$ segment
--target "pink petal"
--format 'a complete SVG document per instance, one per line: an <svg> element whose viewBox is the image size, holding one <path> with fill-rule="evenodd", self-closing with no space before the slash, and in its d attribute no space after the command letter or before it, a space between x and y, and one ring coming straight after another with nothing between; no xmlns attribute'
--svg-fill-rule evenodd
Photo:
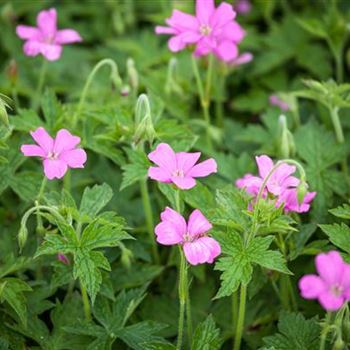
<svg viewBox="0 0 350 350"><path fill-rule="evenodd" d="M27 40L32 40L36 41L40 39L41 37L41 33L38 28L30 26L22 25L18 25L16 28L16 32L18 36L22 39Z"/></svg>
<svg viewBox="0 0 350 350"><path fill-rule="evenodd" d="M64 176L68 168L67 164L61 160L57 160L45 159L43 163L45 176L50 180L56 178L60 179Z"/></svg>
<svg viewBox="0 0 350 350"><path fill-rule="evenodd" d="M40 30L46 38L49 38L53 39L56 33L57 29L57 16L56 9L52 8L48 10L44 10L40 12L39 13L37 17L37 25Z"/></svg>
<svg viewBox="0 0 350 350"><path fill-rule="evenodd" d="M197 0L196 3L196 16L201 24L209 24L209 20L212 14L214 13L215 9L215 5L214 0Z"/></svg>
<svg viewBox="0 0 350 350"><path fill-rule="evenodd" d="M45 151L40 147L36 145L22 145L21 147L21 151L24 155L25 156L32 156L45 157L46 155Z"/></svg>
<svg viewBox="0 0 350 350"><path fill-rule="evenodd" d="M212 158L209 159L204 161L194 166L186 175L192 177L204 177L217 172L217 165L216 161Z"/></svg>
<svg viewBox="0 0 350 350"><path fill-rule="evenodd" d="M324 283L321 278L315 275L305 275L300 279L299 283L299 287L301 294L302 297L306 299L314 299L318 298L319 295L325 291L326 287Z"/></svg>
<svg viewBox="0 0 350 350"><path fill-rule="evenodd" d="M171 223L175 228L180 236L182 237L186 234L187 230L187 225L185 220L181 214L174 210L168 207L166 207L166 208L161 214L161 220L164 221Z"/></svg>
<svg viewBox="0 0 350 350"><path fill-rule="evenodd" d="M64 162L71 168L84 168L84 164L87 160L87 156L86 152L82 149L78 148L79 149L75 149L67 151L62 152L59 156L59 159Z"/></svg>
<svg viewBox="0 0 350 350"><path fill-rule="evenodd" d="M75 148L80 142L81 141L80 137L72 135L68 130L65 129L61 129L57 132L56 137L54 143L54 149L53 147L54 152L58 154L62 152L71 150Z"/></svg>
<svg viewBox="0 0 350 350"><path fill-rule="evenodd" d="M176 160L177 166L175 167L179 170L182 170L185 175L195 164L198 160L201 154L200 152L193 153L183 152L179 152L177 153L176 154Z"/></svg>
<svg viewBox="0 0 350 350"><path fill-rule="evenodd" d="M34 131L35 132L30 132L31 135L35 141L46 153L47 155L50 151L51 153L53 149L54 140L52 138L43 127L39 127L39 128Z"/></svg>
<svg viewBox="0 0 350 350"><path fill-rule="evenodd" d="M217 8L212 16L211 15L210 22L210 26L214 29L216 29L225 25L234 19L236 15L235 11L233 9L232 5L229 4L225 2L222 2Z"/></svg>
<svg viewBox="0 0 350 350"><path fill-rule="evenodd" d="M168 48L169 46L170 51L174 52L178 52L182 50L186 47L186 43L182 40L182 36L180 35L176 35L169 39L168 44Z"/></svg>
<svg viewBox="0 0 350 350"><path fill-rule="evenodd" d="M62 46L57 45L53 44L42 44L40 48L40 50L42 54L47 60L52 61L58 60L60 58L62 51Z"/></svg>
<svg viewBox="0 0 350 350"><path fill-rule="evenodd" d="M211 224L201 212L200 210L196 209L191 214L188 221L188 228L187 230L189 235L193 238L197 236L201 235L207 232L212 228Z"/></svg>
<svg viewBox="0 0 350 350"><path fill-rule="evenodd" d="M157 165L162 168L170 174L173 173L176 169L176 157L175 153L171 147L167 144L166 143L162 143L157 146L157 147L153 152L149 153L148 158Z"/></svg>
<svg viewBox="0 0 350 350"><path fill-rule="evenodd" d="M61 45L65 44L69 44L79 42L83 41L82 40L82 39L78 32L72 29L62 29L64 30L60 30L56 33L55 40L55 44Z"/></svg>
<svg viewBox="0 0 350 350"><path fill-rule="evenodd" d="M246 174L243 178L237 180L235 185L239 188L245 188L246 192L253 195L257 195L259 191L263 181L260 177L257 177L250 174Z"/></svg>
<svg viewBox="0 0 350 350"><path fill-rule="evenodd" d="M230 41L226 40L224 41L223 41L216 47L214 51L216 56L221 60L225 62L228 62L233 60L238 57L238 49L236 44Z"/></svg>
<svg viewBox="0 0 350 350"><path fill-rule="evenodd" d="M174 28L162 26L156 26L155 29L155 33L158 34L176 34L177 32Z"/></svg>
<svg viewBox="0 0 350 350"><path fill-rule="evenodd" d="M344 263L342 258L340 254L336 251L331 251L328 253L322 253L316 256L315 262L317 271L321 278L329 285L335 285L341 282L344 269Z"/></svg>
<svg viewBox="0 0 350 350"><path fill-rule="evenodd" d="M336 311L342 307L344 303L344 299L343 296L336 296L329 291L325 291L325 292L321 294L318 298L319 301L323 308L328 311Z"/></svg>
<svg viewBox="0 0 350 350"><path fill-rule="evenodd" d="M171 17L166 20L166 23L171 27L181 32L190 31L197 31L199 27L199 24L197 18L191 15L178 10L174 10Z"/></svg>
<svg viewBox="0 0 350 350"><path fill-rule="evenodd" d="M166 171L162 168L156 167L150 167L148 170L148 175L151 179L162 182L166 183L170 183L171 181L171 175Z"/></svg>
<svg viewBox="0 0 350 350"><path fill-rule="evenodd" d="M257 156L256 158L256 162L258 166L259 172L260 177L264 179L267 176L274 165L272 160L268 156L264 155L260 156Z"/></svg>
<svg viewBox="0 0 350 350"><path fill-rule="evenodd" d="M38 41L29 40L24 43L23 48L24 53L28 56L37 56L41 51L42 44Z"/></svg>
<svg viewBox="0 0 350 350"><path fill-rule="evenodd" d="M253 59L253 54L249 52L246 52L239 56L231 62L230 63L235 66L236 66L248 63L252 61Z"/></svg>
<svg viewBox="0 0 350 350"><path fill-rule="evenodd" d="M245 31L237 22L233 21L228 23L222 28L222 29L220 37L225 40L233 41L233 42L237 44L241 42L245 36L246 32Z"/></svg>
<svg viewBox="0 0 350 350"><path fill-rule="evenodd" d="M155 227L155 233L157 237L157 242L164 245L172 245L181 243L183 239L182 235L180 235L178 231L174 225L169 222L165 221L160 223Z"/></svg>
<svg viewBox="0 0 350 350"><path fill-rule="evenodd" d="M219 244L213 238L207 237L202 237L192 242L188 242L184 243L183 247L186 258L190 264L195 265L205 263L212 263L217 256L221 253L221 249Z"/></svg>
<svg viewBox="0 0 350 350"><path fill-rule="evenodd" d="M186 190L189 189L193 188L196 184L196 181L191 177L185 177L175 176L171 176L171 180L178 188Z"/></svg>

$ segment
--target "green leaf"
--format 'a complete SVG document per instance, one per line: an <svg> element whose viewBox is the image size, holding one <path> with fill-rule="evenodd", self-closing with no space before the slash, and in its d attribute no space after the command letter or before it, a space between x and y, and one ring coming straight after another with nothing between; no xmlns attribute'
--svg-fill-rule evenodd
<svg viewBox="0 0 350 350"><path fill-rule="evenodd" d="M350 254L350 228L346 225L343 223L339 224L327 225L319 225L322 230L329 238L329 239L334 245Z"/></svg>
<svg viewBox="0 0 350 350"><path fill-rule="evenodd" d="M110 186L105 183L101 185L96 185L91 188L87 187L84 191L80 206L80 213L83 218L87 218L92 219L109 203L113 196L113 192Z"/></svg>
<svg viewBox="0 0 350 350"><path fill-rule="evenodd" d="M282 255L279 251L274 251L268 249L273 240L273 236L258 237L253 238L245 247L241 236L235 232L226 233L214 236L219 240L223 252L226 256L219 258L215 266L216 270L222 271L221 278L221 286L215 298L219 298L230 295L237 290L240 284L247 285L252 277L253 271L253 265L256 264L266 268L288 274L291 273L286 266L285 261Z"/></svg>
<svg viewBox="0 0 350 350"><path fill-rule="evenodd" d="M27 309L26 300L23 292L32 291L31 287L23 281L17 278L5 278L1 280L4 285L2 288L2 292L0 296L0 302L6 301L13 309L19 317L23 325L26 325L27 319Z"/></svg>
<svg viewBox="0 0 350 350"><path fill-rule="evenodd" d="M279 350L319 350L319 343L320 327L316 318L306 320L300 313L289 313L283 312L280 317L278 325L279 333L272 336L265 337L263 340L268 347L272 347Z"/></svg>
<svg viewBox="0 0 350 350"><path fill-rule="evenodd" d="M141 180L143 180L147 177L147 173L150 163L147 158L144 152L139 150L132 149L125 149L128 156L130 163L122 166L123 173L123 177L121 185L119 190L122 190Z"/></svg>
<svg viewBox="0 0 350 350"><path fill-rule="evenodd" d="M110 271L110 266L108 260L104 256L102 252L92 251L83 248L79 248L74 253L74 262L73 275L76 280L78 277L81 282L83 287L85 287L91 299L92 303L94 303L97 294L100 288L102 281L102 275L100 269Z"/></svg>
<svg viewBox="0 0 350 350"><path fill-rule="evenodd" d="M41 109L42 107L44 117L49 129L53 128L53 127L59 118L59 117L61 113L61 107L54 92L50 89L46 89L43 95L41 102Z"/></svg>
<svg viewBox="0 0 350 350"><path fill-rule="evenodd" d="M222 342L220 335L220 331L215 325L212 315L209 315L204 322L200 323L197 327L193 335L191 347L191 350L216 350L220 349Z"/></svg>
<svg viewBox="0 0 350 350"><path fill-rule="evenodd" d="M42 181L42 175L37 172L25 171L18 173L13 176L9 178L9 184L14 191L22 200L27 201L32 201L37 195L39 191Z"/></svg>
<svg viewBox="0 0 350 350"><path fill-rule="evenodd" d="M350 205L348 204L343 204L343 205L333 209L329 210L334 216L344 219L350 219Z"/></svg>

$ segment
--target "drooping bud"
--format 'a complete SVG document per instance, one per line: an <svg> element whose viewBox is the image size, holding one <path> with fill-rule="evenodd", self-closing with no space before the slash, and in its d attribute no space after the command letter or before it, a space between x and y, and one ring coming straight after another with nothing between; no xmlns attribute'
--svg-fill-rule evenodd
<svg viewBox="0 0 350 350"><path fill-rule="evenodd" d="M22 224L19 231L18 236L18 242L20 250L20 252L22 251L26 243L28 235L28 231L26 225L24 224Z"/></svg>
<svg viewBox="0 0 350 350"><path fill-rule="evenodd" d="M308 186L305 180L301 179L301 180L297 188L297 199L300 206L303 202L306 194L307 194Z"/></svg>
<svg viewBox="0 0 350 350"><path fill-rule="evenodd" d="M121 261L124 267L128 269L130 269L133 258L133 254L131 250L128 249L124 247L122 250Z"/></svg>
<svg viewBox="0 0 350 350"><path fill-rule="evenodd" d="M287 120L285 116L286 115L280 115L279 119L280 135L280 148L281 156L284 158L288 158L294 155L295 151L295 146L294 139L292 134L289 130L287 124Z"/></svg>
<svg viewBox="0 0 350 350"><path fill-rule="evenodd" d="M124 97L129 96L130 92L130 86L128 85L123 85L120 90L120 95Z"/></svg>
<svg viewBox="0 0 350 350"><path fill-rule="evenodd" d="M345 342L339 337L338 337L332 348L332 350L343 350L345 347Z"/></svg>
<svg viewBox="0 0 350 350"><path fill-rule="evenodd" d="M133 90L137 93L139 85L139 78L137 70L136 70L134 61L132 58L128 58L127 61L127 70L128 80L130 85Z"/></svg>
<svg viewBox="0 0 350 350"><path fill-rule="evenodd" d="M176 74L177 64L177 60L175 57L171 58L168 64L167 77L167 78L165 86L165 90L166 94L176 93L180 95L183 93L182 89L177 82Z"/></svg>

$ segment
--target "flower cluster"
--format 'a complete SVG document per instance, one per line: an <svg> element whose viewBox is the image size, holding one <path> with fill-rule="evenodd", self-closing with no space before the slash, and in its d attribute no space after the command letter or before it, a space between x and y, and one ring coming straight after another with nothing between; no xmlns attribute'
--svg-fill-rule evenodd
<svg viewBox="0 0 350 350"><path fill-rule="evenodd" d="M172 36L169 40L168 44L170 51L177 52L182 50L189 45L195 45L194 56L204 56L212 53L219 59L228 62L239 61L239 53L237 45L242 41L245 35L244 29L235 21L236 13L230 3L222 2L216 9L214 0L196 0L196 15L194 16L175 9L170 18L166 19L167 26L157 26L155 30L157 34L168 34Z"/></svg>
<svg viewBox="0 0 350 350"><path fill-rule="evenodd" d="M306 212L310 209L310 203L316 195L316 192L307 192L304 197L302 203L299 203L298 198L298 187L300 183L299 179L292 175L296 170L295 166L283 163L276 168L267 180L266 185L262 191L262 198L272 198L276 200L276 207L283 205L285 212L295 212L299 213ZM251 174L246 174L244 177L237 180L235 185L239 188L243 188L248 193L254 197L257 196L264 181L274 167L273 161L266 155L256 156L256 160L259 172L259 176L254 176Z"/></svg>
<svg viewBox="0 0 350 350"><path fill-rule="evenodd" d="M316 256L315 261L316 269L319 275L310 274L302 277L299 282L299 286L302 297L306 299L317 299L324 309L328 311L335 311L341 308L346 301L350 301L350 265L344 262L340 254L336 251L331 251L327 253L322 253Z"/></svg>
<svg viewBox="0 0 350 350"><path fill-rule="evenodd" d="M22 39L26 41L23 48L24 52L27 56L36 56L41 53L47 60L52 61L58 60L60 58L62 51L62 45L80 42L83 40L76 31L72 29L57 30L57 13L55 8L47 10L40 11L37 17L37 27L35 27L24 25L18 25L16 29L17 35Z"/></svg>
<svg viewBox="0 0 350 350"><path fill-rule="evenodd" d="M205 263L213 263L214 259L222 252L219 244L215 239L208 237L207 232L213 227L198 208L192 212L187 223L181 214L171 208L167 207L161 214L161 222L156 226L155 231L157 238L157 242L164 245L182 245L186 259L190 264L195 265ZM172 183L180 189L188 189L193 188L196 184L195 177L204 177L217 171L217 165L215 159L209 159L200 163L196 164L201 154L200 152L193 153L183 152L175 153L168 144L162 143L153 151L147 157L159 167L150 167L148 171L148 176L152 179L165 183Z"/></svg>
<svg viewBox="0 0 350 350"><path fill-rule="evenodd" d="M38 129L30 133L37 145L26 144L21 146L21 150L24 155L30 157L40 157L43 161L44 172L46 177L50 180L57 178L59 179L63 177L69 168L83 168L87 158L86 152L83 149L75 147L80 143L80 138L71 134L67 129L62 129L58 131L55 139L52 138L43 127L39 127Z"/></svg>

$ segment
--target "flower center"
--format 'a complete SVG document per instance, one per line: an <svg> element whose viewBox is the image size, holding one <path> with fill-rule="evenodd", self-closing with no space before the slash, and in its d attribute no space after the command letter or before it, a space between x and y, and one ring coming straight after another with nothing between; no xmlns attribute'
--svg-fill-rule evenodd
<svg viewBox="0 0 350 350"><path fill-rule="evenodd" d="M178 170L176 170L171 174L175 177L179 177L183 178L184 176L184 171L182 170L176 169Z"/></svg>
<svg viewBox="0 0 350 350"><path fill-rule="evenodd" d="M58 158L59 154L55 152L49 152L47 156L48 159L52 160L56 160Z"/></svg>
<svg viewBox="0 0 350 350"><path fill-rule="evenodd" d="M199 29L200 33L204 36L209 36L212 30L212 29L209 25L205 24L202 24Z"/></svg>
<svg viewBox="0 0 350 350"><path fill-rule="evenodd" d="M332 294L337 297L341 296L343 291L343 287L338 285L335 285L330 288Z"/></svg>
<svg viewBox="0 0 350 350"><path fill-rule="evenodd" d="M185 242L191 242L192 240L190 235L187 231L186 234L184 234L183 238Z"/></svg>

